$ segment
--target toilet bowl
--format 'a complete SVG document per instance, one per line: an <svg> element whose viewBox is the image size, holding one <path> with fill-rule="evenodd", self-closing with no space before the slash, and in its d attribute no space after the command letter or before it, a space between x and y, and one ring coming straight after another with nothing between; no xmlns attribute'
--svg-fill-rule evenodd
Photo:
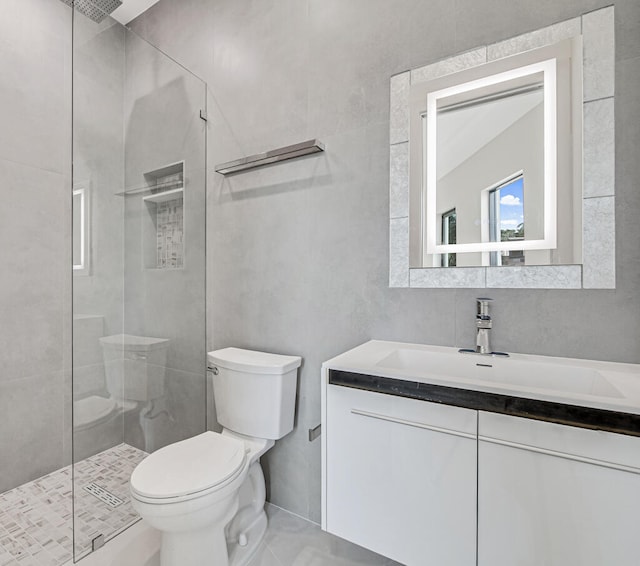
<svg viewBox="0 0 640 566"><path fill-rule="evenodd" d="M259 461L260 457L293 428L297 369L302 361L299 357L277 355L230 348L208 354L219 423L224 427L222 434L210 431L165 447L148 456L134 470L130 483L133 507L149 524L161 532L161 566L245 566L254 555L266 531L267 519L264 509L266 491L264 476Z"/></svg>

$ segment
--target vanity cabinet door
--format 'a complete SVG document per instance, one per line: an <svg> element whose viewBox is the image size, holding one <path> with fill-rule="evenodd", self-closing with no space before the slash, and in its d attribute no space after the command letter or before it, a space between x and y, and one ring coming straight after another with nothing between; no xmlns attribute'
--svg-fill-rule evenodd
<svg viewBox="0 0 640 566"><path fill-rule="evenodd" d="M478 566L638 566L640 562L638 516L640 505L640 438L614 434L501 415L479 412L478 475Z"/></svg>
<svg viewBox="0 0 640 566"><path fill-rule="evenodd" d="M476 562L477 458L477 411L447 406L331 385L327 385L326 451L326 528L330 532L409 566L475 566Z"/></svg>

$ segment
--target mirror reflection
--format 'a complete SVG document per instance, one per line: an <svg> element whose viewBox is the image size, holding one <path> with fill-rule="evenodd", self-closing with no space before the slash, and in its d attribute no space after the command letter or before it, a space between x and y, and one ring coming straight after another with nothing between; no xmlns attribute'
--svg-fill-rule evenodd
<svg viewBox="0 0 640 566"><path fill-rule="evenodd" d="M88 195L87 188L83 185L79 185L74 188L72 195L72 213L73 247L72 252L74 273L78 275L87 275L89 272L89 216Z"/></svg>
<svg viewBox="0 0 640 566"><path fill-rule="evenodd" d="M512 245L512 249L489 252L484 264L494 265L516 265L524 263L524 250L515 248L525 240L539 240L544 238L544 94L542 77L540 73L530 77L530 85L517 85L512 81L500 84L500 90L492 93L469 92L464 99L439 98L437 102L436 202L437 244L442 245L500 242ZM441 266L453 266L474 265L483 259L476 254L468 253L458 258L456 253L443 253L441 257Z"/></svg>
<svg viewBox="0 0 640 566"><path fill-rule="evenodd" d="M580 211L576 205L582 199L581 164L581 124L580 59L573 56L575 46L568 40L557 44L481 65L411 87L410 164L411 267L514 266L580 262Z"/></svg>

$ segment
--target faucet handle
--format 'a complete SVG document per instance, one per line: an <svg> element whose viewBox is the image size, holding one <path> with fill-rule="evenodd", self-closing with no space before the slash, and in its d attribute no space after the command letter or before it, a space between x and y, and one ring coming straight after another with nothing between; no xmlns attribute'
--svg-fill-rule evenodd
<svg viewBox="0 0 640 566"><path fill-rule="evenodd" d="M477 298L477 318L486 319L490 319L489 308L490 304L493 299L489 298Z"/></svg>

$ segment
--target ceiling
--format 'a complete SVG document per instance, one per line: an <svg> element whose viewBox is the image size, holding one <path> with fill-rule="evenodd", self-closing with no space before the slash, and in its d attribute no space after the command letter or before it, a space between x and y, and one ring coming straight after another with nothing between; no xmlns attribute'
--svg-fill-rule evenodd
<svg viewBox="0 0 640 566"><path fill-rule="evenodd" d="M438 133L437 176L439 180L452 171L534 108L543 103L543 91L535 91L495 101L467 107L460 110L439 114L437 125Z"/></svg>
<svg viewBox="0 0 640 566"><path fill-rule="evenodd" d="M139 15L158 2L160 0L122 0L123 4L112 13L111 16L112 17L121 23L125 25L127 24Z"/></svg>

